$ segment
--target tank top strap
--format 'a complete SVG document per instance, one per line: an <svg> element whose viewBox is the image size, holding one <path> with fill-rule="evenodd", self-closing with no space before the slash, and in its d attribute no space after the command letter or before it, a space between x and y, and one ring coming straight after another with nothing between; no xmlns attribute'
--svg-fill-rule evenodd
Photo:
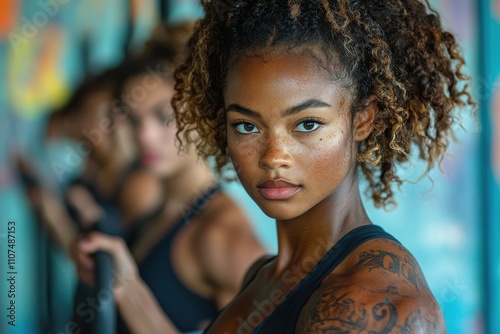
<svg viewBox="0 0 500 334"><path fill-rule="evenodd" d="M200 195L194 202L192 206L187 209L181 216L177 222L168 234L168 238L173 239L176 235L182 228L186 224L193 218L203 211L203 210L213 196L220 192L221 188L220 184L216 184Z"/></svg>
<svg viewBox="0 0 500 334"><path fill-rule="evenodd" d="M316 290L323 280L353 251L359 246L370 240L381 238L390 239L398 242L393 236L386 232L380 227L376 225L363 225L352 230L345 235L331 248L305 277L297 284L268 317L261 322L251 333L270 333L269 329L282 329L272 333L295 333L295 324L300 312L312 293Z"/></svg>
<svg viewBox="0 0 500 334"><path fill-rule="evenodd" d="M217 308L213 301L209 298L199 295L186 286L174 269L172 261L172 246L175 238L188 223L192 219L203 211L211 200L220 192L221 188L219 184L208 189L195 199L192 206L184 210L173 226L150 251L146 257L138 266L140 274L155 296L160 306L165 313L168 314L174 325L182 332L192 331L201 323L213 319L217 313ZM120 316L119 325L119 333L129 333L125 323Z"/></svg>

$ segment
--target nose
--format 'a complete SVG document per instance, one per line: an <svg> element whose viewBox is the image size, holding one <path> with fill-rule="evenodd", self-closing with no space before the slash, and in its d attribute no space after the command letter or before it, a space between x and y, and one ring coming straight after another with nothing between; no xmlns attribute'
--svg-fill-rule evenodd
<svg viewBox="0 0 500 334"><path fill-rule="evenodd" d="M142 148L146 148L150 147L155 146L155 143L159 141L158 134L158 129L155 128L154 124L150 124L148 121L144 121L135 129L138 144Z"/></svg>
<svg viewBox="0 0 500 334"><path fill-rule="evenodd" d="M281 168L290 168L292 164L292 156L290 153L290 145L291 147L290 139L283 135L275 134L269 134L263 144L259 163L259 167L270 170L275 170Z"/></svg>

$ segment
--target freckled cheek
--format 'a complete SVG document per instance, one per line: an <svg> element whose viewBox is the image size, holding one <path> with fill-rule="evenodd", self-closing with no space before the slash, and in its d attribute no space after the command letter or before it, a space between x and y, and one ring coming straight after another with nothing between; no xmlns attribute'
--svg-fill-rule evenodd
<svg viewBox="0 0 500 334"><path fill-rule="evenodd" d="M302 160L304 164L308 167L310 173L314 173L314 175L320 174L324 173L333 167L331 164L333 160L332 158L333 150L326 146L318 147L309 151L307 155Z"/></svg>
<svg viewBox="0 0 500 334"><path fill-rule="evenodd" d="M308 150L307 154L303 155L301 160L304 167L307 171L307 174L313 176L311 177L317 176L319 182L323 183L327 180L342 178L349 166L349 147L339 138L331 137L333 138L324 138L321 140L321 144L317 145L312 149Z"/></svg>
<svg viewBox="0 0 500 334"><path fill-rule="evenodd" d="M257 151L256 146L249 143L243 143L236 141L231 142L229 137L228 139L228 152L234 165L236 171L238 175L243 176L248 173L251 168L257 164Z"/></svg>

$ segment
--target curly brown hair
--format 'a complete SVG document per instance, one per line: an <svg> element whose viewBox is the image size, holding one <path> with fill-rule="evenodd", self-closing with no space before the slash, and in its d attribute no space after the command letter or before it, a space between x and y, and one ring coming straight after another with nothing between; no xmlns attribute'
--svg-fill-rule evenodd
<svg viewBox="0 0 500 334"><path fill-rule="evenodd" d="M320 47L324 56L331 61L335 59L335 79L352 93L352 113L357 112L371 95L376 97L379 109L370 136L360 144L357 159L360 170L368 181L367 193L378 207L394 203L393 183L400 185L403 181L395 172L397 165L408 161L414 150L427 165L424 175L441 159L453 135L452 126L457 117L457 108L475 104L465 81L470 80L463 72L464 60L454 35L442 28L439 15L426 1L412 0L302 0L267 0L231 1L201 0L206 16L198 22L188 45L188 57L175 73L175 94L172 101L179 129L178 135L185 147L192 143L202 157L215 156L218 170L221 174L230 161L227 149L223 91L228 68L237 56L271 47L288 49Z"/></svg>
<svg viewBox="0 0 500 334"><path fill-rule="evenodd" d="M177 65L184 59L184 55L186 44L193 32L194 22L190 21L184 21L176 24L162 23L154 28L149 39L145 43L143 50L141 50L139 56L146 57L160 57L170 63Z"/></svg>

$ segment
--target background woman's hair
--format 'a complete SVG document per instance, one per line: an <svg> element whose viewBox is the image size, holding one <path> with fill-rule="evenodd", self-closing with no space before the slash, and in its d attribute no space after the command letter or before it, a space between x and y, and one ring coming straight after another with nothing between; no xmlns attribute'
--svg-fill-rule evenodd
<svg viewBox="0 0 500 334"><path fill-rule="evenodd" d="M151 36L146 42L144 48L137 53L128 57L119 67L118 81L115 87L114 95L116 99L121 99L121 93L126 82L131 78L145 74L150 75L155 75L167 81L174 82L173 74L176 67L184 60L186 53L186 46L189 39L192 34L194 23L190 21L186 21L175 25L163 23L156 27L153 31Z"/></svg>
<svg viewBox="0 0 500 334"><path fill-rule="evenodd" d="M54 111L61 116L74 116L74 115L85 111L80 108L83 102L92 94L108 90L112 91L115 84L118 73L118 71L115 67L94 75L89 75L83 79L72 93L70 97L64 105Z"/></svg>
<svg viewBox="0 0 500 334"><path fill-rule="evenodd" d="M201 0L206 16L198 22L188 46L188 58L175 72L176 90L172 103L176 114L180 137L186 146L193 142L201 156L215 156L219 173L229 164L226 137L226 125L223 96L224 82L230 64L242 55L263 53L270 48L293 52L298 50L309 51L317 56L318 61L326 60L325 67L336 81L351 92L351 109L353 114L362 108L368 97L376 95L379 111L369 137L360 144L357 159L362 173L368 181L367 193L378 207L394 203L393 185L404 182L395 172L397 165L407 162L416 149L419 158L427 163L425 174L442 158L452 136L452 127L458 108L475 104L464 81L469 79L463 72L464 61L454 35L442 28L439 15L430 7L427 1L411 0L304 0L277 0L219 1Z"/></svg>

